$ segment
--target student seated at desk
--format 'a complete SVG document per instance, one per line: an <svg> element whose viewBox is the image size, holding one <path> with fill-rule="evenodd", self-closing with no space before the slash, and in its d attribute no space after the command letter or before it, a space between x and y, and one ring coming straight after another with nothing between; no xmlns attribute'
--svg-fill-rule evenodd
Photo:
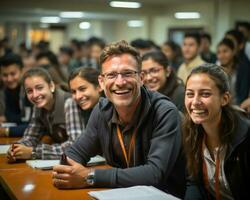
<svg viewBox="0 0 250 200"><path fill-rule="evenodd" d="M74 135L67 135L65 123L65 118L64 105L67 98L71 95L67 93L58 88L56 88L49 73L44 69L37 67L32 69L31 69L24 73L22 83L28 98L31 103L34 104L34 109L31 121L25 131L23 138L19 141L13 147L8 150L7 157L10 163L20 159L58 159L66 147L71 144L75 137ZM42 142L43 136L48 136L50 139L52 144L46 144Z"/></svg>
<svg viewBox="0 0 250 200"><path fill-rule="evenodd" d="M28 100L25 94L21 85L20 80L22 76L22 72L23 64L20 56L12 53L6 55L2 57L0 62L1 68L1 78L3 85L3 87L0 92L0 123L6 123L4 122L15 124L15 126L10 127L6 127L0 126L0 136L11 136L15 137L18 136L22 136L29 123L32 113L32 104Z"/></svg>
<svg viewBox="0 0 250 200"><path fill-rule="evenodd" d="M71 73L69 77L69 86L72 96L72 98L67 99L65 105L66 128L68 135L75 135L75 138L78 138L81 134L85 134L88 121L93 108L97 104L101 94L102 90L99 85L98 80L99 71L93 68L87 67L78 68Z"/></svg>
<svg viewBox="0 0 250 200"><path fill-rule="evenodd" d="M152 185L162 189L167 192L183 198L185 185L185 166L180 154L181 146L180 116L177 108L167 97L156 92L150 91L143 87L140 73L141 65L141 59L138 52L124 41L123 41L106 46L100 57L100 61L102 73L99 77L99 84L104 91L107 98L100 98L99 102L95 107L90 117L85 134L82 134L72 146L66 150L67 159L69 166L63 165L58 165L54 167L53 178L53 184L59 188L83 188L91 186L98 187L125 187L137 185ZM113 168L103 169L96 169L84 167L91 157L102 152L107 162Z"/></svg>
<svg viewBox="0 0 250 200"><path fill-rule="evenodd" d="M211 199L234 199L238 200L245 199L250 199L249 181L250 175L250 121L241 113L233 108L230 104L231 97L228 77L221 67L211 64L205 64L193 69L186 82L185 103L187 111L183 132L184 136L184 146L187 159L187 163L190 179L185 197L186 200Z"/></svg>

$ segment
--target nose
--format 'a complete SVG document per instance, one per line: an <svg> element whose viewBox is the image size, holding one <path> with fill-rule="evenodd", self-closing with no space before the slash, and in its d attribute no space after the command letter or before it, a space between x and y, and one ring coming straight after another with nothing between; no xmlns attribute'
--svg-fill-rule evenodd
<svg viewBox="0 0 250 200"><path fill-rule="evenodd" d="M81 93L82 92L76 91L75 96L75 98L76 100L80 100L82 96Z"/></svg>
<svg viewBox="0 0 250 200"><path fill-rule="evenodd" d="M201 101L200 97L197 95L195 95L193 100L193 104L196 105L201 105L202 102Z"/></svg>
<svg viewBox="0 0 250 200"><path fill-rule="evenodd" d="M13 80L12 76L8 75L7 77L7 81L10 82Z"/></svg>
<svg viewBox="0 0 250 200"><path fill-rule="evenodd" d="M116 85L124 85L126 83L126 79L122 77L124 76L120 75L122 74L118 74L116 79L115 82Z"/></svg>

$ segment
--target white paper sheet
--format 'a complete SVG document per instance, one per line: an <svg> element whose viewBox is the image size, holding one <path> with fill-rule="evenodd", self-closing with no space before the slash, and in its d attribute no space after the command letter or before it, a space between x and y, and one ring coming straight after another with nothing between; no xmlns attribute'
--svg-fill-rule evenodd
<svg viewBox="0 0 250 200"><path fill-rule="evenodd" d="M98 191L92 191L88 192L89 195L99 200L118 200L116 199L123 200L171 200L179 200L178 198L171 195L163 192L152 186L133 186L135 187L121 188L108 190Z"/></svg>
<svg viewBox="0 0 250 200"><path fill-rule="evenodd" d="M10 147L10 145L0 145L0 154L6 154L8 150Z"/></svg>

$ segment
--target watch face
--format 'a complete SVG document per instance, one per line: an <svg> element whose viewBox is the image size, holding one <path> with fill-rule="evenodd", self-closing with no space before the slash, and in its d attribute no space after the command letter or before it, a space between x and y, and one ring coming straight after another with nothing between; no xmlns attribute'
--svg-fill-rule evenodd
<svg viewBox="0 0 250 200"><path fill-rule="evenodd" d="M33 160L37 159L35 158L37 157L35 152L32 152L31 155L31 159Z"/></svg>

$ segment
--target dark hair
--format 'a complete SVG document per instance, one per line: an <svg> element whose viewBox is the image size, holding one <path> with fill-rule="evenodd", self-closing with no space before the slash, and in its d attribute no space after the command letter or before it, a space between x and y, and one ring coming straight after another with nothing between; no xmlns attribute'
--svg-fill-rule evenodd
<svg viewBox="0 0 250 200"><path fill-rule="evenodd" d="M81 67L79 68L78 68L72 72L71 73L68 80L68 84L69 84L71 80L72 80L78 76L92 84L96 87L99 85L98 80L98 75L100 74L99 71L93 68L89 67Z"/></svg>
<svg viewBox="0 0 250 200"><path fill-rule="evenodd" d="M246 21L240 21L236 22L236 27L235 27L238 31L239 27L243 27L247 29L249 32L250 30L250 22Z"/></svg>
<svg viewBox="0 0 250 200"><path fill-rule="evenodd" d="M26 79L32 77L37 76L42 77L45 81L46 82L49 84L51 84L53 82L52 78L47 70L39 67L34 67L36 68L32 68L25 72L23 75L21 82L24 87L24 83Z"/></svg>
<svg viewBox="0 0 250 200"><path fill-rule="evenodd" d="M151 48L152 45L150 41L148 40L137 38L139 39L136 39L130 42L130 45L135 48L140 49L147 49Z"/></svg>
<svg viewBox="0 0 250 200"><path fill-rule="evenodd" d="M204 38L208 39L209 43L211 44L212 43L212 39L210 34L209 33L205 33L205 32L201 34L201 38Z"/></svg>
<svg viewBox="0 0 250 200"><path fill-rule="evenodd" d="M246 39L243 34L243 33L235 29L234 29L227 31L225 35L228 36L226 35L231 35L234 39L235 37L236 42L237 40L238 45L240 45L244 43L245 43Z"/></svg>
<svg viewBox="0 0 250 200"><path fill-rule="evenodd" d="M201 170L202 156L202 152L201 148L204 134L204 130L202 125L194 123L188 113L186 112L182 128L184 136L183 137L183 143L184 149L187 159L187 167L189 172L191 176L197 177L199 170ZM203 64L193 69L187 79L186 84L190 77L195 74L207 74L215 83L221 94L223 94L230 91L228 77L227 75L221 67L214 64ZM229 144L236 129L237 125L236 111L233 108L230 103L222 107L221 121L219 126L219 138L222 145Z"/></svg>
<svg viewBox="0 0 250 200"><path fill-rule="evenodd" d="M200 34L195 32L190 32L192 33L185 33L184 38L184 39L187 38L192 38L196 41L199 46L201 42L201 39Z"/></svg>
<svg viewBox="0 0 250 200"><path fill-rule="evenodd" d="M156 62L163 66L165 70L167 68L169 64L168 65L168 60L166 56L163 52L159 51L150 51L152 52L145 53L142 57L142 61L146 61L145 60L151 59Z"/></svg>
<svg viewBox="0 0 250 200"><path fill-rule="evenodd" d="M59 49L60 53L63 53L69 55L71 58L73 55L73 50L69 47L64 46L60 47L60 51Z"/></svg>
<svg viewBox="0 0 250 200"><path fill-rule="evenodd" d="M223 38L222 41L219 42L218 46L223 45L227 46L228 47L232 50L235 50L235 45L232 40L227 38Z"/></svg>
<svg viewBox="0 0 250 200"><path fill-rule="evenodd" d="M111 43L111 44L106 46L103 50L100 56L100 65L101 67L104 61L105 63L105 60L113 56L116 56L124 54L129 54L134 57L138 65L138 70L142 69L141 68L141 58L139 52L134 48L128 44L125 40L121 40L121 41L115 43Z"/></svg>
<svg viewBox="0 0 250 200"><path fill-rule="evenodd" d="M50 51L45 51L47 52L43 52L39 53L36 57L36 60L39 60L43 58L47 58L49 61L51 65L58 67L59 65L59 63L57 57L54 53Z"/></svg>
<svg viewBox="0 0 250 200"><path fill-rule="evenodd" d="M102 50L104 48L106 44L104 40L101 38L96 37L93 37L89 38L87 42L87 46L91 47L92 46L96 45L100 47Z"/></svg>
<svg viewBox="0 0 250 200"><path fill-rule="evenodd" d="M22 69L23 67L23 63L21 57L18 55L13 53L9 53L9 54L4 55L6 56L1 57L0 62L1 67L5 67L4 68L9 66L15 64L20 68L18 69Z"/></svg>

